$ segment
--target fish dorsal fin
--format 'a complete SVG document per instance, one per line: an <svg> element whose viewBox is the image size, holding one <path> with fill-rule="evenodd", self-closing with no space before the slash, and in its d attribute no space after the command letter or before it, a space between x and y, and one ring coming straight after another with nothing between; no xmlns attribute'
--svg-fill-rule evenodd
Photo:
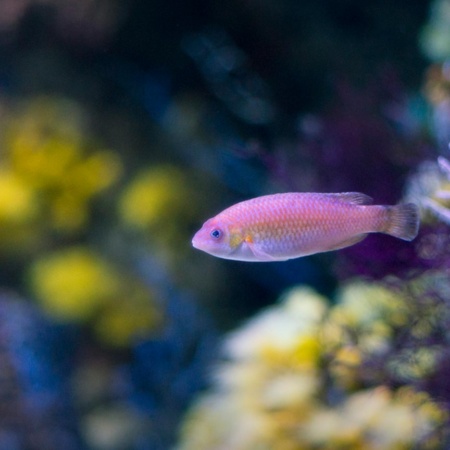
<svg viewBox="0 0 450 450"><path fill-rule="evenodd" d="M369 196L362 193L356 192L346 192L342 193L338 193L328 194L329 196L341 201L361 205L368 205L373 203L373 199Z"/></svg>

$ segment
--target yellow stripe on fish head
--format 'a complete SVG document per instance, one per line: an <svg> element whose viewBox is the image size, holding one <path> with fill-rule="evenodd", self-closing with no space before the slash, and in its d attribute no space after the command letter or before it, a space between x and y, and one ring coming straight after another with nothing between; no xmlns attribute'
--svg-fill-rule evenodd
<svg viewBox="0 0 450 450"><path fill-rule="evenodd" d="M241 230L237 228L234 228L230 230L229 246L233 249L237 248L244 240Z"/></svg>

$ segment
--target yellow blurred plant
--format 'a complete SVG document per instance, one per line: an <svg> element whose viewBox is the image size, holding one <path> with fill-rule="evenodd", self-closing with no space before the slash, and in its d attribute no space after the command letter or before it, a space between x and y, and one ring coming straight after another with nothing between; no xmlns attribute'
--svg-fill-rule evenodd
<svg viewBox="0 0 450 450"><path fill-rule="evenodd" d="M147 168L136 175L125 188L119 200L118 210L123 223L128 227L139 232L146 233L157 243L168 245L178 251L185 247L191 232L192 225L198 218L201 205L198 192L192 179L192 173L172 165L163 164Z"/></svg>
<svg viewBox="0 0 450 450"><path fill-rule="evenodd" d="M23 101L12 107L5 121L0 151L0 186L4 188L0 195L0 243L1 247L17 252L17 246L21 244L26 247L31 240L37 241L54 232L66 235L75 233L83 229L88 224L92 200L117 180L121 171L121 162L115 153L104 149L92 140L85 121L85 112L77 103L55 97L38 97Z"/></svg>
<svg viewBox="0 0 450 450"><path fill-rule="evenodd" d="M117 203L117 211L122 237L126 239L128 249L133 248L150 253L153 259L170 271L172 280L176 284L194 288L198 292L204 292L205 299L218 290L216 272L220 270L219 263L206 259L192 249L191 240L195 231L207 217L211 210L218 209L216 203L221 197L221 187L206 174L190 168L168 163L158 163L143 168L132 176L119 195Z"/></svg>
<svg viewBox="0 0 450 450"><path fill-rule="evenodd" d="M31 265L28 275L29 285L31 290L42 309L56 320L64 322L84 323L90 325L100 342L116 347L127 347L136 339L152 333L161 325L163 317L157 306L155 297L151 290L140 282L122 273L86 246L78 246L65 249L42 257Z"/></svg>

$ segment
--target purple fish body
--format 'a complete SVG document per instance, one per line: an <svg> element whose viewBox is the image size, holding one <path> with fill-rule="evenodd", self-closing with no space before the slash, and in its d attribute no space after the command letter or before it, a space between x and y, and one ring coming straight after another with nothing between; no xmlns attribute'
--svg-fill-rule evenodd
<svg viewBox="0 0 450 450"><path fill-rule="evenodd" d="M195 235L192 241L194 247L221 258L245 261L281 261L322 252L340 249L354 244L365 238L368 233L378 232L388 234L406 240L412 240L417 235L419 223L418 210L415 204L401 204L393 206L371 205L372 199L364 194L351 192L336 194L308 193L288 193L263 196L235 204L206 222Z"/></svg>

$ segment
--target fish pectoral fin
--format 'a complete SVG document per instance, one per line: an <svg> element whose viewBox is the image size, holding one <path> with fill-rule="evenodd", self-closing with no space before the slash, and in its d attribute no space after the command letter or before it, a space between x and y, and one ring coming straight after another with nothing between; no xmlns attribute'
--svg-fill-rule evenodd
<svg viewBox="0 0 450 450"><path fill-rule="evenodd" d="M267 253L257 247L251 238L252 237L247 237L246 239L245 237L245 242L256 258L260 261L276 261L276 258L273 257Z"/></svg>
<svg viewBox="0 0 450 450"><path fill-rule="evenodd" d="M347 247L351 246L361 241L367 237L367 233L363 233L365 234L361 234L351 237L351 238L333 245L326 249L326 251L332 251L341 249Z"/></svg>

